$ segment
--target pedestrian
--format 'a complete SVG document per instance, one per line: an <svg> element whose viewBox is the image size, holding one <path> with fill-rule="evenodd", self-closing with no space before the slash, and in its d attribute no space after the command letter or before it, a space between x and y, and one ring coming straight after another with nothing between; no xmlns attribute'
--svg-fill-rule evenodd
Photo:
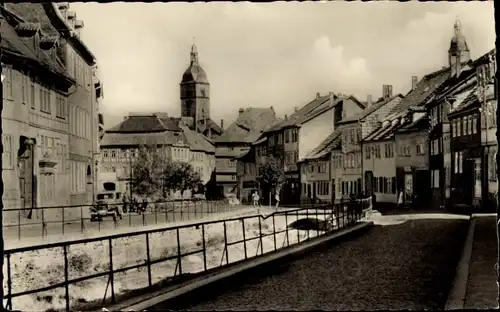
<svg viewBox="0 0 500 312"><path fill-rule="evenodd" d="M279 191L280 190L277 190L275 195L276 205L275 207L278 208L280 200Z"/></svg>
<svg viewBox="0 0 500 312"><path fill-rule="evenodd" d="M257 191L254 191L253 196L253 206L255 207L259 206L259 195Z"/></svg>
<svg viewBox="0 0 500 312"><path fill-rule="evenodd" d="M398 208L401 208L403 204L404 200L404 199L403 195L404 197L403 191L404 190L400 189L399 196L398 195L398 200L397 205L398 203Z"/></svg>

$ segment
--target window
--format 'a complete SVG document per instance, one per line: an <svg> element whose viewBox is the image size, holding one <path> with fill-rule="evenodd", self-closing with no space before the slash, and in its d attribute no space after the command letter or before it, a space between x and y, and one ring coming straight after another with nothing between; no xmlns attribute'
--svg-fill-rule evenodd
<svg viewBox="0 0 500 312"><path fill-rule="evenodd" d="M425 147L423 143L418 143L416 146L416 154L419 155L425 155Z"/></svg>
<svg viewBox="0 0 500 312"><path fill-rule="evenodd" d="M365 159L370 159L371 157L371 147L369 146L365 146Z"/></svg>
<svg viewBox="0 0 500 312"><path fill-rule="evenodd" d="M497 181L497 177L496 170L497 172L496 155L496 151L491 148L490 147L488 154L488 177L490 181Z"/></svg>
<svg viewBox="0 0 500 312"><path fill-rule="evenodd" d="M462 122L462 128L461 135L466 135L467 133L467 121L465 117L463 117L461 118Z"/></svg>
<svg viewBox="0 0 500 312"><path fill-rule="evenodd" d="M393 151L393 147L392 143L387 143L384 145L385 151L385 158L392 158L394 153Z"/></svg>
<svg viewBox="0 0 500 312"><path fill-rule="evenodd" d="M112 151L111 154L111 158L114 158L112 159L116 158L116 151Z"/></svg>
<svg viewBox="0 0 500 312"><path fill-rule="evenodd" d="M3 90L4 98L7 99L12 99L13 91L13 69L9 66L7 66L3 65L3 70L2 70L5 77L3 83Z"/></svg>
<svg viewBox="0 0 500 312"><path fill-rule="evenodd" d="M431 173L431 187L434 188L439 188L439 170L432 170Z"/></svg>
<svg viewBox="0 0 500 312"><path fill-rule="evenodd" d="M476 114L473 115L472 128L472 133L475 134L477 133L478 121L477 123L478 119L478 115Z"/></svg>
<svg viewBox="0 0 500 312"><path fill-rule="evenodd" d="M468 135L472 134L472 116L468 116L466 117L468 126L467 127L467 133Z"/></svg>
<svg viewBox="0 0 500 312"><path fill-rule="evenodd" d="M320 181L322 182L317 182L317 187L318 195L328 195L329 193L329 182L327 181Z"/></svg>
<svg viewBox="0 0 500 312"><path fill-rule="evenodd" d="M21 73L21 86L22 104L26 104L27 98L27 93L28 95L27 88L27 76Z"/></svg>
<svg viewBox="0 0 500 312"><path fill-rule="evenodd" d="M290 141L290 132L293 130L288 129L290 130L285 130L284 134L285 136L285 143L289 143Z"/></svg>
<svg viewBox="0 0 500 312"><path fill-rule="evenodd" d="M381 158L380 151L380 146L381 145L377 144L374 146L375 150L375 157L377 158Z"/></svg>
<svg viewBox="0 0 500 312"><path fill-rule="evenodd" d="M3 159L3 163L4 169L12 169L14 168L13 155L13 147L12 142L13 140L11 135L2 134L3 151L2 157Z"/></svg>

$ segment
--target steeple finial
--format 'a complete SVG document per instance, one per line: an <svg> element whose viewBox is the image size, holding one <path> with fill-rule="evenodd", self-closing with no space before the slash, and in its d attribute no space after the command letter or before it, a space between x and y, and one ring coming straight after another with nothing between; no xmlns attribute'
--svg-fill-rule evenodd
<svg viewBox="0 0 500 312"><path fill-rule="evenodd" d="M196 45L193 43L192 47L191 48L191 65L198 65L198 55ZM193 42L194 42L195 41L195 37L193 37Z"/></svg>
<svg viewBox="0 0 500 312"><path fill-rule="evenodd" d="M456 19L454 25L455 35L459 35L461 32L461 26L462 26L458 15L457 14Z"/></svg>

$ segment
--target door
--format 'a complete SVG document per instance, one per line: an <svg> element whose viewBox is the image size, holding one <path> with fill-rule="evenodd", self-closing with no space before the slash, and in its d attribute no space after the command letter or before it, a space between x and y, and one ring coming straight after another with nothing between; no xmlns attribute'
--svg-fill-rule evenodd
<svg viewBox="0 0 500 312"><path fill-rule="evenodd" d="M365 193L368 195L372 195L373 193L373 187L374 183L373 178L373 172L371 171L366 171L365 174Z"/></svg>
<svg viewBox="0 0 500 312"><path fill-rule="evenodd" d="M462 189L464 198L465 204L472 205L475 193L476 184L475 179L475 159L469 159L471 158L465 160L462 172L460 189Z"/></svg>
<svg viewBox="0 0 500 312"><path fill-rule="evenodd" d="M22 203L22 207L24 211L24 217L31 218L33 213L32 208L36 207L35 206L36 200L36 194L33 167L33 145L26 145L26 149L22 153L18 160L19 164L19 180L21 193Z"/></svg>
<svg viewBox="0 0 500 312"><path fill-rule="evenodd" d="M309 183L307 186L307 191L308 199L311 199L311 194L312 196L311 192L312 194L311 190L311 186Z"/></svg>
<svg viewBox="0 0 500 312"><path fill-rule="evenodd" d="M474 162L474 190L474 200L478 200L482 199L482 188L481 169L482 165L481 158L477 158L473 160Z"/></svg>
<svg viewBox="0 0 500 312"><path fill-rule="evenodd" d="M430 190L428 181L430 180L429 173L427 170L417 170L416 173L414 187L415 185L414 196L415 202L418 207L423 207L429 204L429 198Z"/></svg>
<svg viewBox="0 0 500 312"><path fill-rule="evenodd" d="M331 194L332 203L336 202L335 201L336 195L336 188L335 179L332 179L331 184L331 188L332 196Z"/></svg>
<svg viewBox="0 0 500 312"><path fill-rule="evenodd" d="M315 182L313 182L313 198L315 199L317 196L317 183Z"/></svg>
<svg viewBox="0 0 500 312"><path fill-rule="evenodd" d="M406 203L410 203L412 202L413 194L413 174L409 173L406 173L405 176L405 181L404 196L404 200Z"/></svg>

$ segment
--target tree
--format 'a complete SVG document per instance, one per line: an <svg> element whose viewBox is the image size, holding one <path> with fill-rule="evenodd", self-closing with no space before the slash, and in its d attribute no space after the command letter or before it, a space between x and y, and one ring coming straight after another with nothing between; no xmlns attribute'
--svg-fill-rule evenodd
<svg viewBox="0 0 500 312"><path fill-rule="evenodd" d="M280 189L285 180L284 169L280 160L275 158L271 156L267 158L266 162L260 167L259 172L261 179L261 184L263 188L269 192L269 204L271 205L272 198L271 193L272 188L276 188L275 189L278 193Z"/></svg>
<svg viewBox="0 0 500 312"><path fill-rule="evenodd" d="M183 162L177 162L169 164L164 172L164 177L165 185L169 190L180 191L182 194L185 190L192 189L196 189L198 185L202 183L201 177L199 173L195 171L191 164Z"/></svg>
<svg viewBox="0 0 500 312"><path fill-rule="evenodd" d="M267 158L266 162L260 167L260 174L262 182L263 183L270 187L281 187L285 180L284 169L279 159L277 159L271 156Z"/></svg>
<svg viewBox="0 0 500 312"><path fill-rule="evenodd" d="M162 180L165 170L169 167L165 157L154 147L145 145L139 146L139 151L136 159L132 165L132 172L131 181L133 193L147 197L157 196L162 193L163 189Z"/></svg>

